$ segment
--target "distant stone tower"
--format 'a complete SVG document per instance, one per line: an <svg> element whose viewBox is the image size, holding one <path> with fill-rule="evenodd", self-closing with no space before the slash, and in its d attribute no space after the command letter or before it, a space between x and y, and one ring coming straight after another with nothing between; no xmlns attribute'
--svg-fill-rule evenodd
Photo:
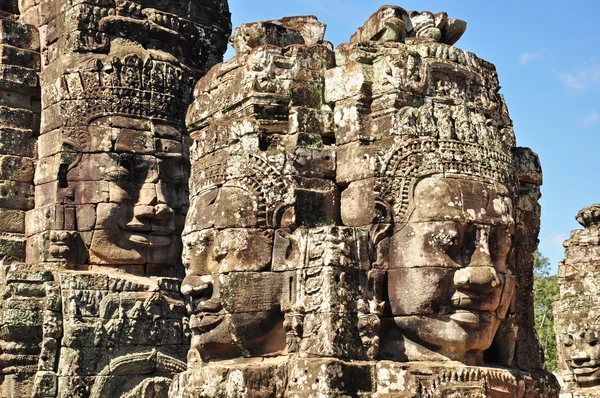
<svg viewBox="0 0 600 398"><path fill-rule="evenodd" d="M231 37L237 56L213 68L197 85L186 122L193 143L191 148L190 207L183 232L185 276L181 292L187 296L192 337L187 371L176 377L171 387L171 397L306 397L331 396L400 397L557 397L557 380L544 369L532 319L533 256L539 231L541 170L536 154L517 145L493 64L452 46L466 30L466 24L443 13L407 12L400 7L384 6L350 40L336 49L324 39L325 26L314 17L294 17L243 25Z"/></svg>
<svg viewBox="0 0 600 398"><path fill-rule="evenodd" d="M559 263L559 275L560 296L555 305L555 326L558 348L558 373L562 386L561 398L585 398L600 397L600 345L598 344L600 336L600 281L600 205L596 204L582 209L575 218L585 229L572 231L570 238L565 243L565 259Z"/></svg>

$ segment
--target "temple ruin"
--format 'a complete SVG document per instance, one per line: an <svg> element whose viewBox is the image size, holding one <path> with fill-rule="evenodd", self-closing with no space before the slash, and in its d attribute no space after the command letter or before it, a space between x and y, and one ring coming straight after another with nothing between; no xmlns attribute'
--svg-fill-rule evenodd
<svg viewBox="0 0 600 398"><path fill-rule="evenodd" d="M245 24L232 31L227 1L78 2L25 0L2 6L0 33L0 229L0 396L52 398L153 397L157 398L226 397L493 397L558 397L558 380L546 370L533 325L533 256L538 244L542 174L539 160L532 150L518 146L494 65L454 46L466 30L466 22L439 13L408 11L396 6L383 6L345 43L336 48L324 39L326 26L312 15ZM228 38L237 54L222 63Z"/></svg>
<svg viewBox="0 0 600 398"><path fill-rule="evenodd" d="M558 348L558 374L562 387L561 398L591 398L600 397L600 348L597 344L600 333L600 293L597 288L600 274L600 205L596 204L582 209L575 218L585 229L572 231L570 238L565 243L565 258L559 265L558 281L561 295L555 304L555 326Z"/></svg>

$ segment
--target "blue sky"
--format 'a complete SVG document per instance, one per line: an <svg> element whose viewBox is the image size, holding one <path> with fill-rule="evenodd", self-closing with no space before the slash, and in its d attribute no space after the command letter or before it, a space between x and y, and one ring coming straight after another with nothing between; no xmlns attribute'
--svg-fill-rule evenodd
<svg viewBox="0 0 600 398"><path fill-rule="evenodd" d="M571 230L581 228L574 218L581 207L600 202L600 183L596 179L600 173L600 165L595 163L600 157L600 41L597 18L600 13L600 2L593 0L572 0L564 11L553 2L535 0L517 1L457 0L403 1L399 3L358 0L229 0L234 27L246 22L278 18L295 15L315 15L328 26L326 38L336 45L345 42L368 17L383 4L396 4L410 10L447 11L450 16L468 21L467 32L457 44L460 48L474 52L497 66L502 87L516 131L518 145L530 147L540 155L544 172L544 185L542 189L542 227L540 235L540 251L550 259L554 270L564 254L562 243L569 235Z"/></svg>

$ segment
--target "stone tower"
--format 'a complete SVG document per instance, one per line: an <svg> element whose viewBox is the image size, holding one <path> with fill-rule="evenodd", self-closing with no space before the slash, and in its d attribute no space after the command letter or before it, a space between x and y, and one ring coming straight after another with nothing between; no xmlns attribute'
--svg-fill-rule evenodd
<svg viewBox="0 0 600 398"><path fill-rule="evenodd" d="M166 397L173 375L186 369L185 358L190 343L183 320L186 313L179 286L184 271L181 262L181 233L188 206L189 140L184 120L196 81L222 59L231 27L227 1L105 1L95 2L52 0L26 1L7 7L1 22L2 40L1 81L0 190L0 257L2 261L0 315L0 395L4 397Z"/></svg>
<svg viewBox="0 0 600 398"><path fill-rule="evenodd" d="M443 13L409 12L399 7L384 6L346 43L336 49L324 39L325 26L310 16L246 24L237 29L231 39L237 56L213 69L197 84L186 122L193 143L191 149L190 206L183 235L186 275L181 290L187 298L192 341L187 370L176 378L171 387L171 397L306 397L329 396L391 397L556 397L559 391L555 378L543 369L543 359L533 330L532 301L533 254L539 233L541 170L536 154L518 146L493 64L452 46L466 30L466 24Z"/></svg>
<svg viewBox="0 0 600 398"><path fill-rule="evenodd" d="M600 397L600 348L597 344L600 333L600 293L597 288L600 278L599 258L600 248L600 205L596 204L582 209L575 218L585 229L572 231L570 238L565 243L565 259L560 262L558 279L560 290L560 296L554 307L555 317L555 326L558 348L558 373L563 389L562 397L569 398Z"/></svg>
<svg viewBox="0 0 600 398"><path fill-rule="evenodd" d="M312 15L242 25L230 38L237 56L221 64L231 26L227 0L103 1L25 0L1 3L0 22L0 382L0 396L49 398L214 397L557 397L556 379L546 371L533 328L532 285L533 257L539 233L541 168L535 153L517 145L494 65L454 46L467 24L444 13L410 12L395 6L382 6L347 43L336 48L324 39L325 25Z"/></svg>

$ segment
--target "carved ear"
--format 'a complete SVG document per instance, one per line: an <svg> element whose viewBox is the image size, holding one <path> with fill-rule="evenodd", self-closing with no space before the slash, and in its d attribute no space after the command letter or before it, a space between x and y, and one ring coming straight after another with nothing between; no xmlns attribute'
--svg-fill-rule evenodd
<svg viewBox="0 0 600 398"><path fill-rule="evenodd" d="M63 138L62 143L62 148L61 159L58 172L58 179L59 187L64 188L68 187L68 181L67 176L68 172L77 166L81 162L82 158L82 152L80 147L78 143L73 140L69 138Z"/></svg>
<svg viewBox="0 0 600 398"><path fill-rule="evenodd" d="M282 203L274 210L270 227L288 229L295 227L295 209L293 204L289 203Z"/></svg>
<svg viewBox="0 0 600 398"><path fill-rule="evenodd" d="M393 226L393 211L390 205L388 205L384 200L376 200L375 203L376 217L370 229L370 239L372 244L376 246L384 239L392 234Z"/></svg>

